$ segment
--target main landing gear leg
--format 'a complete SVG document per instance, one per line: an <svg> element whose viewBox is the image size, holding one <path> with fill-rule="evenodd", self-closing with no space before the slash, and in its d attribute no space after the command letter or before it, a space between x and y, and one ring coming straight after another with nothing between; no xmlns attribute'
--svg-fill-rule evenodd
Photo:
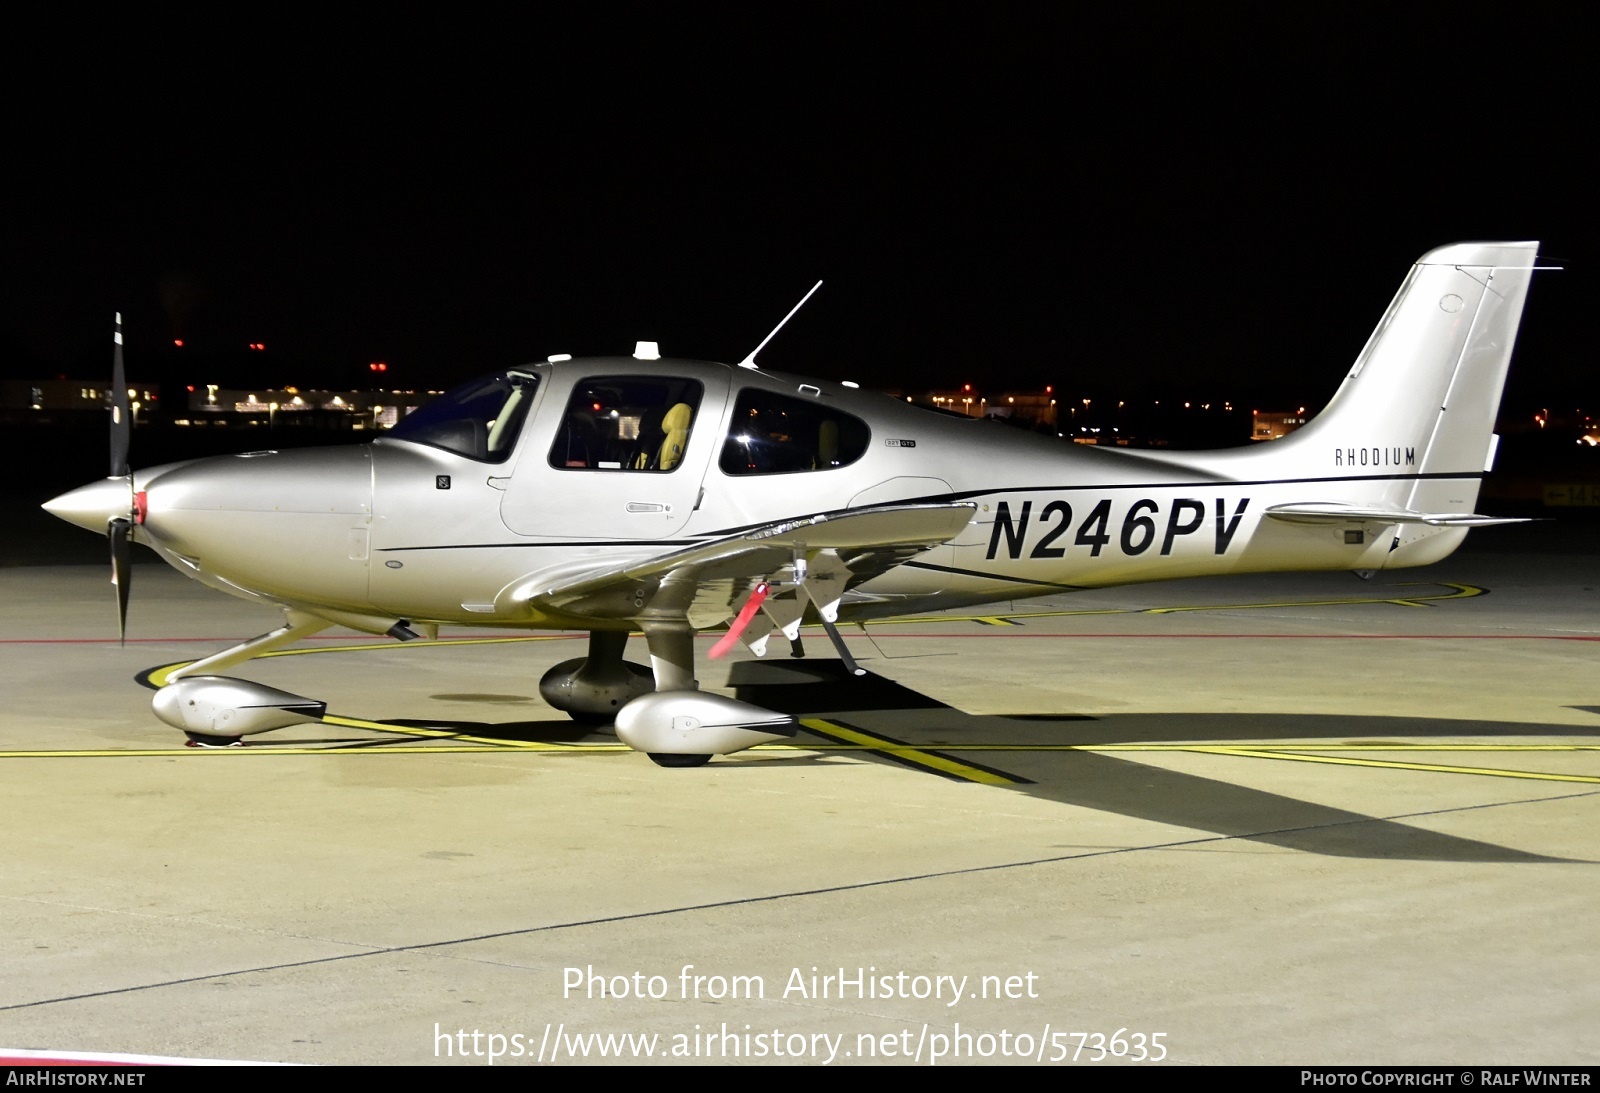
<svg viewBox="0 0 1600 1093"><path fill-rule="evenodd" d="M699 685L695 678L694 661L694 631L686 626L645 624L645 633L650 653L651 665L657 691L697 690Z"/></svg>
<svg viewBox="0 0 1600 1093"><path fill-rule="evenodd" d="M645 630L657 692L688 691L699 690L694 670L694 630L674 625L647 625ZM652 752L647 754L659 766L684 768L701 766L709 762L711 754Z"/></svg>

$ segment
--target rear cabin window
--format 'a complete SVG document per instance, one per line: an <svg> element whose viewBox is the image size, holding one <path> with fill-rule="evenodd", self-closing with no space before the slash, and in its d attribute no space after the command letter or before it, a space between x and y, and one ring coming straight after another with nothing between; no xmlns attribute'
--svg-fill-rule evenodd
<svg viewBox="0 0 1600 1093"><path fill-rule="evenodd" d="M860 419L829 406L824 400L794 398L755 387L740 391L718 465L728 475L780 474L832 469L853 463L865 453L871 435L868 426Z"/></svg>
<svg viewBox="0 0 1600 1093"><path fill-rule="evenodd" d="M698 381L669 377L592 377L577 384L564 413L548 459L553 468L668 473L680 466L704 390Z"/></svg>

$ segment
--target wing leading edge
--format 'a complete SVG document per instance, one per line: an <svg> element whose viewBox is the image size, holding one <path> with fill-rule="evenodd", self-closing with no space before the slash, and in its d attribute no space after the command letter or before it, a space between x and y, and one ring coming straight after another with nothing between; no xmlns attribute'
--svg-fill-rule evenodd
<svg viewBox="0 0 1600 1093"><path fill-rule="evenodd" d="M630 621L647 629L667 623L701 628L719 625L734 615L750 590L764 581L773 592L761 605L762 616L740 636L753 648L764 652L766 635L776 628L793 638L809 603L827 622L835 621L845 588L881 574L924 551L956 537L974 516L974 502L892 505L825 513L760 527L640 561L600 566L583 572L533 576L506 588L497 599L498 611L548 610L600 620Z"/></svg>

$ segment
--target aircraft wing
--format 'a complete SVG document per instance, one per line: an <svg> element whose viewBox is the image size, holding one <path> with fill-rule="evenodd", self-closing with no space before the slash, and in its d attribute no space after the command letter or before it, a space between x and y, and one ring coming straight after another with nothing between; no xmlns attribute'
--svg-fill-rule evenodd
<svg viewBox="0 0 1600 1093"><path fill-rule="evenodd" d="M880 574L923 551L954 538L972 520L975 504L961 503L888 505L825 513L747 530L642 560L530 578L505 589L499 605L552 610L581 616L648 621L686 620L695 627L713 626L727 619L758 583L768 582L772 593L762 610L773 625L788 632L797 628L808 601L832 622L845 587ZM754 635L773 628L756 626Z"/></svg>
<svg viewBox="0 0 1600 1093"><path fill-rule="evenodd" d="M1468 513L1426 513L1405 509L1392 509L1349 505L1331 502L1306 502L1271 506L1266 511L1266 515L1283 521L1297 523L1346 523L1354 521L1378 522L1396 524L1421 524L1440 527L1475 527L1525 522L1532 518L1500 518Z"/></svg>

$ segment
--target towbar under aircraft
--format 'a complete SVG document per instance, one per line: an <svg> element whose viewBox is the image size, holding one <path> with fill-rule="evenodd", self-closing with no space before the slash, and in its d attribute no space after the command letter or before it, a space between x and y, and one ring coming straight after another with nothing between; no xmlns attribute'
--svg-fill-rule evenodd
<svg viewBox="0 0 1600 1093"><path fill-rule="evenodd" d="M803 620L818 619L853 672L835 623L1151 580L1237 572L1404 568L1445 558L1474 526L1505 522L1473 513L1481 478L1494 458L1493 424L1535 259L1536 243L1462 243L1433 250L1416 262L1328 407L1304 428L1270 445L1186 454L1079 446L930 411L847 385L722 364L661 358L647 342L630 357L556 359L483 377L433 401L367 446L245 454L130 471L120 324L116 335L111 477L49 501L49 512L110 537L121 621L126 617L129 542L144 543L181 572L217 590L284 609L283 627L174 671L154 699L156 714L197 742L216 745L323 715L323 704L218 672L337 624L406 640L444 625L588 631L588 656L553 666L539 684L546 701L581 721L614 722L620 739L665 765L688 765L797 732L793 718L696 688L695 633L723 627L761 656L775 633L796 641ZM623 660L630 633L643 631L650 667Z"/></svg>

